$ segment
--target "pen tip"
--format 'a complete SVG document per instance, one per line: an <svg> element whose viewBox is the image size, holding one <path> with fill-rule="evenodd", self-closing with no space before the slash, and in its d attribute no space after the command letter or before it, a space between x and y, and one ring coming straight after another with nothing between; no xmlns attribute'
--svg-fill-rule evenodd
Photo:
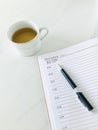
<svg viewBox="0 0 98 130"><path fill-rule="evenodd" d="M60 70L61 68L62 70L62 66L58 64Z"/></svg>

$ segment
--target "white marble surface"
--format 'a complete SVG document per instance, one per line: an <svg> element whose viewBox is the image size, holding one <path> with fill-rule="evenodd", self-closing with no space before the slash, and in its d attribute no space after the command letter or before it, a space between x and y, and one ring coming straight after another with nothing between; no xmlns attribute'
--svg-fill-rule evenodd
<svg viewBox="0 0 98 130"><path fill-rule="evenodd" d="M97 22L98 10L97 8L98 2L97 0L24 0L7 0L9 1L4 0L0 0L0 58L0 130L51 130L45 101L44 94L42 87L42 83L39 70L38 63L37 59L38 55L48 52L63 48L91 38L97 36L98 36L98 26ZM7 34L7 30L9 26L14 22L21 20L25 20L23 19L31 20L37 23L41 27L46 27L49 29L49 33L47 37L43 41L41 51L34 56L30 57L23 57L18 55L13 49L9 47L6 34Z"/></svg>

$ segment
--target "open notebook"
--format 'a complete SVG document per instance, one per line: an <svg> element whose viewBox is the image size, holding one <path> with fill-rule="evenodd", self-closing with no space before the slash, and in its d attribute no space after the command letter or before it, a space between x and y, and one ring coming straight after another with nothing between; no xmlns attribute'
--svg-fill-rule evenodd
<svg viewBox="0 0 98 130"><path fill-rule="evenodd" d="M73 46L65 49L54 52L39 56L39 58L38 58L41 74L45 96L47 104L50 119L52 128L52 130L98 130L98 38L96 38ZM66 70L72 78L77 85L79 90L80 90L85 94L87 98L94 107L94 111L88 111L86 107L85 108L78 99L72 88L70 86L61 73L58 69L58 65L57 64L63 65Z"/></svg>

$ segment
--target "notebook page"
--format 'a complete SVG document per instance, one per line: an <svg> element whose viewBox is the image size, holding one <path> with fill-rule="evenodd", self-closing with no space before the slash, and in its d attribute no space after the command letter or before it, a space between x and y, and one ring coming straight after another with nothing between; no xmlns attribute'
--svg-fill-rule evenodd
<svg viewBox="0 0 98 130"><path fill-rule="evenodd" d="M98 38L91 40L74 46L63 50L48 54L43 55L39 57L39 62L42 79L43 83L43 87L45 92L45 95L49 113L50 119L52 125L52 129L55 130L98 130L98 79ZM84 107L78 99L75 93L63 76L59 70L57 64L61 64L69 74L77 85L79 90L82 91L87 98L94 107L94 111L90 112Z"/></svg>

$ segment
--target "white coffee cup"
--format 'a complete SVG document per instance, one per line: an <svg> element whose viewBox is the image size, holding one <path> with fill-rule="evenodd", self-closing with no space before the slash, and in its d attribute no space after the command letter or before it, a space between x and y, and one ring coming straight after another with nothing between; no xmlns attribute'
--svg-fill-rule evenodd
<svg viewBox="0 0 98 130"><path fill-rule="evenodd" d="M41 45L41 40L45 39L44 38L48 33L48 29L46 28L41 28L39 29L37 25L31 21L20 21L18 22L17 22L10 26L7 34L8 36L8 40L9 38L10 45L15 47L21 55L25 56L29 56L33 55L40 49ZM22 44L20 43L21 44L12 41L12 37L15 32L20 29L22 28L30 28L34 30L37 34L33 39L29 41Z"/></svg>

